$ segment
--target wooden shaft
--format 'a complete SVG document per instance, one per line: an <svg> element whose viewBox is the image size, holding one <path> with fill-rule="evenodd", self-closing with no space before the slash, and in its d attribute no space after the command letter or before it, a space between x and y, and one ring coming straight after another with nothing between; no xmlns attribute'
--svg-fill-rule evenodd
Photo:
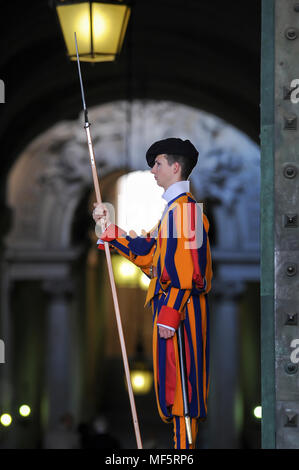
<svg viewBox="0 0 299 470"><path fill-rule="evenodd" d="M128 389L130 403L137 445L138 449L142 449L142 444L139 427L135 403L130 374L125 342L122 325L118 300L112 266L110 250L108 241L104 243L108 270L114 306L118 330L125 373ZM86 132L91 164L93 180L97 202L101 203L102 201L96 167L92 142L90 132L89 125L85 125Z"/></svg>
<svg viewBox="0 0 299 470"><path fill-rule="evenodd" d="M102 203L102 201L99 184L97 172L96 168L95 159L93 148L90 131L89 124L85 124L85 129L87 138L88 146L90 157L91 166L93 179L94 187L96 195L96 199L98 203Z"/></svg>
<svg viewBox="0 0 299 470"><path fill-rule="evenodd" d="M188 394L188 388L186 370L185 350L184 337L184 330L182 322L181 322L178 328L177 333L178 340L179 358L180 370L182 390L183 406L186 425L187 435L189 444L192 445L192 437L190 421L189 403Z"/></svg>
<svg viewBox="0 0 299 470"><path fill-rule="evenodd" d="M136 409L130 374L129 366L127 356L125 343L122 326L119 307L115 284L112 267L111 261L111 257L110 253L109 244L105 241L105 251L107 259L107 263L112 292L117 323L121 348L127 383L132 415L135 433L137 444L138 449L142 449L142 444L139 427Z"/></svg>

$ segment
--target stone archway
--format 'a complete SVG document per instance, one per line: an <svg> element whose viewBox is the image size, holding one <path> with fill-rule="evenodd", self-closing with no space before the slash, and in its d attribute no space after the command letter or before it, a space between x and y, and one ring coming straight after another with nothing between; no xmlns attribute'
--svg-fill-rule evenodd
<svg viewBox="0 0 299 470"><path fill-rule="evenodd" d="M244 135L221 120L201 111L177 103L134 100L131 104L123 101L109 103L90 110L89 115L98 172L101 179L116 170L147 170L144 154L149 145L154 141L165 137L176 136L190 139L200 151L199 163L191 177L193 191L199 200L208 200L210 212L213 218L212 232L214 232L212 252L216 271L215 289L218 294L218 304L223 307L223 327L227 314L231 312L231 324L236 334L236 301L248 280L259 280L258 226L259 196L259 148ZM8 360L3 383L10 384L12 371L9 366L13 346L9 338L11 326L9 321L11 284L19 280L39 280L48 297L48 371L57 371L48 378L47 385L50 404L48 426L54 426L65 407L65 403L73 400L69 392L60 393L62 379L64 389L69 391L71 378L65 371L71 369L68 349L74 340L69 333L69 306L74 292L72 274L72 266L82 252L83 246L73 244L72 226L77 207L86 191L93 186L81 115L77 121L59 123L34 140L21 155L11 171L8 184L7 201L13 212L13 226L5 241L5 251L2 267L2 326ZM7 406L11 405L7 386L2 389L2 402ZM221 334L224 347L233 332L226 329L228 336ZM236 442L235 430L231 428L231 434L226 433L227 438ZM228 364L236 353L232 348ZM232 403L235 393L234 389L229 397ZM51 405L54 401L56 412L51 412ZM238 364L233 360L235 375ZM56 334L58 328L61 333L59 341ZM131 116L128 128L128 108ZM66 358L66 362L59 361L62 356ZM216 327L214 335L220 334ZM228 291L232 296L227 299Z"/></svg>

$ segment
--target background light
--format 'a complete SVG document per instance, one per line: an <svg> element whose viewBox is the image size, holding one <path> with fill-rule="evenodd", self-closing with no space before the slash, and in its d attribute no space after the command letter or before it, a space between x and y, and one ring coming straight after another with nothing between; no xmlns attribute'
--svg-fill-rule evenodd
<svg viewBox="0 0 299 470"><path fill-rule="evenodd" d="M262 417L262 407L260 406L258 406L254 408L253 413L256 418L261 419Z"/></svg>
<svg viewBox="0 0 299 470"><path fill-rule="evenodd" d="M119 271L122 276L127 277L134 277L136 272L135 266L131 263L126 261L127 260L123 260L120 264L119 267Z"/></svg>
<svg viewBox="0 0 299 470"><path fill-rule="evenodd" d="M117 254L116 254L111 257L116 284L121 287L138 287L138 285L140 274L140 269L136 266L130 261Z"/></svg>
<svg viewBox="0 0 299 470"><path fill-rule="evenodd" d="M150 370L142 369L136 369L131 371L131 377L132 387L135 394L139 395L148 394L151 389L153 381L153 375L151 371Z"/></svg>
<svg viewBox="0 0 299 470"><path fill-rule="evenodd" d="M28 417L30 415L31 411L30 407L29 406L24 404L25 405L21 405L19 409L19 414L24 417Z"/></svg>
<svg viewBox="0 0 299 470"><path fill-rule="evenodd" d="M133 375L132 379L133 385L135 388L139 389L144 387L145 379L142 373L135 372Z"/></svg>
<svg viewBox="0 0 299 470"><path fill-rule="evenodd" d="M12 421L11 415L7 413L5 413L1 415L0 420L1 424L6 427L10 425Z"/></svg>
<svg viewBox="0 0 299 470"><path fill-rule="evenodd" d="M153 176L150 171L135 171L122 176L118 179L116 191L118 195L117 200L117 217L116 222L118 226L129 233L130 230L134 230L139 237L144 229L147 232L153 229L160 219L166 204L162 197L164 190L156 184Z"/></svg>
<svg viewBox="0 0 299 470"><path fill-rule="evenodd" d="M150 278L143 273L142 273L139 280L139 284L141 288L147 290L150 283Z"/></svg>

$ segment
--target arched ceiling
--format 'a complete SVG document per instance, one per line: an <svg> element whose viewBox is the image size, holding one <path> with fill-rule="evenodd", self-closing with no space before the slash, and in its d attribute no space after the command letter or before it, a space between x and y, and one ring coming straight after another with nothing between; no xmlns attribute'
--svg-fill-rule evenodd
<svg viewBox="0 0 299 470"><path fill-rule="evenodd" d="M116 63L81 64L88 106L119 99L133 98L170 100L190 105L213 113L239 128L258 143L259 136L260 1L240 2L233 0L150 0L135 0L122 53ZM36 136L60 120L76 118L81 109L81 99L76 64L67 60L64 43L55 12L49 0L34 0L23 2L11 0L1 7L0 32L0 78L4 80L6 89L6 103L0 105L1 181L22 149Z"/></svg>

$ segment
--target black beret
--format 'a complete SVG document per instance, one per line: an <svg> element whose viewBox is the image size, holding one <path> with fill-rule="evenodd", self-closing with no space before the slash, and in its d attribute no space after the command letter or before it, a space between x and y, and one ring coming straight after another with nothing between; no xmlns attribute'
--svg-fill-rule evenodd
<svg viewBox="0 0 299 470"><path fill-rule="evenodd" d="M149 166L152 167L154 166L156 156L162 154L179 155L187 157L189 159L196 165L198 157L198 152L192 143L188 140L183 141L182 139L178 138L169 138L158 141L151 145L146 154L146 159Z"/></svg>

